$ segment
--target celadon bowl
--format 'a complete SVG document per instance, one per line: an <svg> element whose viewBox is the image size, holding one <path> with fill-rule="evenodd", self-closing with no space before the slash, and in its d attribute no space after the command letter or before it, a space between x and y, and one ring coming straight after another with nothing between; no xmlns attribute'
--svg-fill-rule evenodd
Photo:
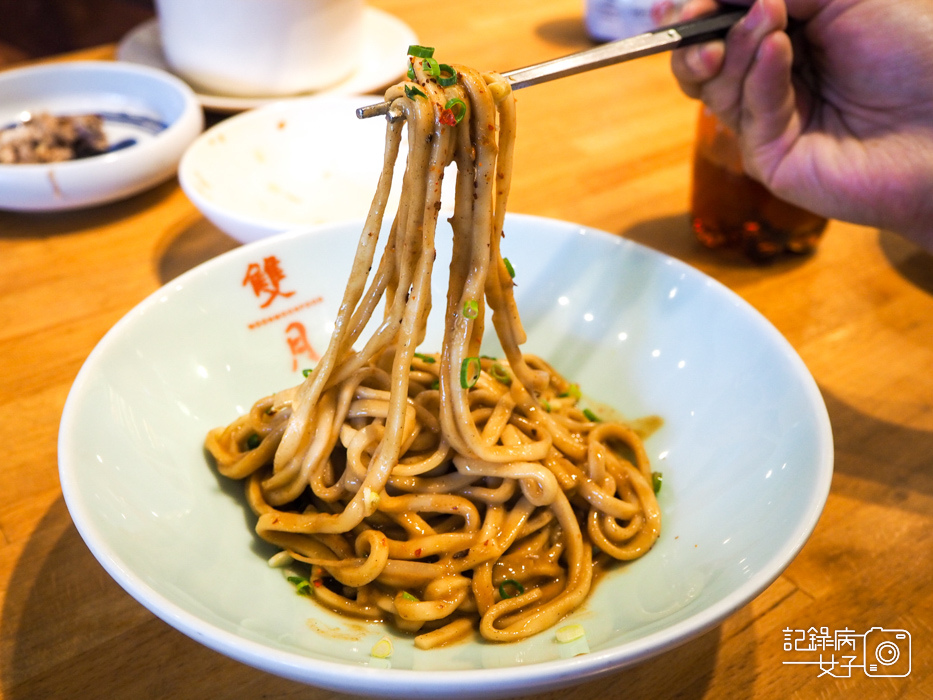
<svg viewBox="0 0 933 700"><path fill-rule="evenodd" d="M435 650L417 650L411 639L384 626L343 619L301 596L266 559L272 552L254 535L240 485L217 476L202 448L205 432L248 410L256 399L302 380L301 372L326 347L362 224L355 221L275 236L231 251L182 275L148 297L116 324L90 355L73 384L60 425L60 478L69 512L90 550L115 580L157 616L212 649L273 674L344 692L399 698L511 696L550 690L617 672L692 639L720 623L767 587L795 557L814 528L828 493L834 459L830 424L818 387L795 351L767 320L734 293L686 264L616 236L564 222L510 214L501 247L516 271L516 297L528 334L526 350L543 356L594 400L612 406L626 417L661 416L664 425L646 441L653 468L662 472L663 533L645 557L611 571L565 624L578 623L585 629L584 647L560 644L551 630L517 643L498 645L476 639ZM443 308L451 232L444 222L438 232L439 253L434 280L435 308ZM432 317L423 351L436 351L441 340L440 319ZM375 659L369 652L383 636L393 640L389 659Z"/></svg>

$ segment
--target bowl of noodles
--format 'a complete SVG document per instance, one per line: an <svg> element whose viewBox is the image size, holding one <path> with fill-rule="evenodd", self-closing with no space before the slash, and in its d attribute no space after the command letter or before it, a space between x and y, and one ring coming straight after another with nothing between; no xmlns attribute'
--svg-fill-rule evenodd
<svg viewBox="0 0 933 700"><path fill-rule="evenodd" d="M336 690L389 697L492 697L544 691L619 670L683 643L716 625L767 587L793 559L814 527L826 499L832 470L832 439L826 411L815 383L792 348L768 322L732 292L685 264L622 238L565 222L509 214L501 246L515 274L515 297L528 336L522 348L545 359L578 387L595 412L628 420L656 417L643 442L652 470L664 476L657 500L663 518L659 536L645 556L604 570L580 606L540 632L504 645L475 634L438 648L419 649L405 629L337 614L298 590L288 570L269 565L279 549L256 536L257 521L241 483L219 475L204 446L207 433L249 412L256 399L305 382L305 370L319 366L332 334L363 222L348 222L277 236L231 251L183 275L144 301L109 332L82 368L66 404L60 434L61 481L68 508L84 540L105 569L137 600L179 630L223 654L275 674ZM431 316L418 350L433 354L443 342L444 324ZM438 224L438 270L451 255L449 226ZM431 282L436 305L441 307L448 281L440 274ZM482 355L502 356L496 340L488 337Z"/></svg>
<svg viewBox="0 0 933 700"><path fill-rule="evenodd" d="M797 355L769 324L733 294L684 264L605 233L561 222L506 214L516 120L511 85L499 75L436 62L429 47L411 46L409 79L387 90L385 157L366 219L273 237L230 252L178 278L138 306L105 337L79 373L63 413L59 454L63 493L77 528L110 575L151 610L193 638L248 664L313 684L355 693L401 697L500 696L542 691L614 671L700 634L763 590L801 549L826 501L832 469L832 434L819 392ZM442 221L442 184L452 165L453 214ZM404 142L407 150L397 206L388 204Z"/></svg>

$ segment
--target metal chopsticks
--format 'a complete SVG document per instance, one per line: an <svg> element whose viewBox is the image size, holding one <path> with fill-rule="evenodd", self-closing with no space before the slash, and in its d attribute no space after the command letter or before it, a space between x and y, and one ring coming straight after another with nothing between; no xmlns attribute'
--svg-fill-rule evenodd
<svg viewBox="0 0 933 700"><path fill-rule="evenodd" d="M632 37L619 40L549 61L510 71L502 74L511 84L512 89L518 89L642 57L723 37L747 12L748 8L725 5L713 13ZM355 115L361 119L389 114L390 103L382 102L358 108Z"/></svg>

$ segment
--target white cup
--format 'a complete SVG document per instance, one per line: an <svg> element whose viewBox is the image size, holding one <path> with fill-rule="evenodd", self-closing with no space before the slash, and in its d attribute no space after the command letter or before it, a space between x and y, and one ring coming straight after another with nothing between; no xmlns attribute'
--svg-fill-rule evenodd
<svg viewBox="0 0 933 700"><path fill-rule="evenodd" d="M356 70L362 42L364 0L156 0L163 52L170 68L198 90L219 95L249 97L283 96L324 89L343 80Z"/></svg>

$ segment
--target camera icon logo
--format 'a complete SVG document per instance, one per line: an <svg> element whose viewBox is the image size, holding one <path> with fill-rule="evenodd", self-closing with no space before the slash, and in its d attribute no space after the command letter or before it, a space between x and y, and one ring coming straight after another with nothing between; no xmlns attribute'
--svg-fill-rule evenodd
<svg viewBox="0 0 933 700"><path fill-rule="evenodd" d="M865 632L863 639L864 671L867 675L875 677L904 677L909 675L911 671L911 636L906 630L898 629L887 629L879 627L874 627Z"/></svg>

